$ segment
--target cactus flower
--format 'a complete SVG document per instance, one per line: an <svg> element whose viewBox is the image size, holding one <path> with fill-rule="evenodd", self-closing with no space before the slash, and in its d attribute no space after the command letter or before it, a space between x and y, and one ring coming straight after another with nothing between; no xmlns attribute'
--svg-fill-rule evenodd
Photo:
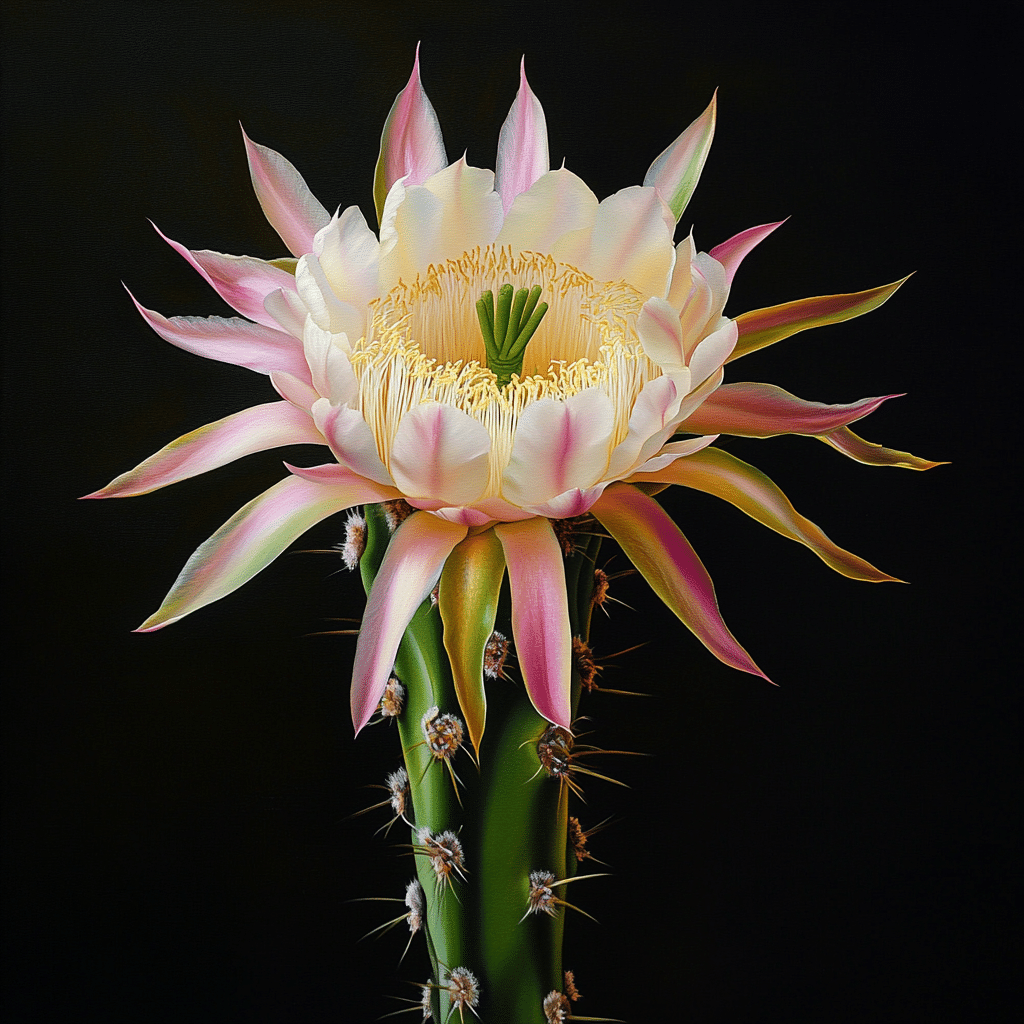
<svg viewBox="0 0 1024 1024"><path fill-rule="evenodd" d="M767 437L788 432L818 438L859 461L923 469L935 464L869 444L848 429L892 395L829 406L800 399L773 385L726 381L726 364L799 331L853 317L881 305L902 282L861 292L800 300L730 318L724 312L740 261L779 225L754 226L704 253L690 236L675 244L673 234L702 171L715 128L715 100L653 163L644 180L600 201L572 170L550 168L544 112L521 70L519 92L500 132L495 172L447 159L438 120L421 84L418 55L408 84L398 96L384 129L373 191L380 229L376 234L354 204L331 216L287 159L243 136L257 199L291 255L271 261L196 249L165 239L240 315L228 318L164 317L135 301L143 318L161 337L184 350L266 374L279 398L226 416L178 439L89 497L137 496L257 452L300 442L326 448L320 465L287 467L284 478L243 507L197 549L142 632L161 628L240 588L314 524L353 506L404 499L415 511L398 526L370 592L355 655L351 710L357 733L378 708L403 634L417 609L439 583L444 628L464 637L451 661L470 732L476 743L483 725L473 697L502 579L508 573L516 654L533 705L552 724L570 727L571 640L562 552L551 522L591 514L611 534L661 598L716 657L738 670L764 675L722 620L710 578L684 536L650 495L673 484L717 494L773 530L806 545L836 571L868 581L892 579L835 543L794 509L779 488L759 471L712 445L719 434Z"/></svg>

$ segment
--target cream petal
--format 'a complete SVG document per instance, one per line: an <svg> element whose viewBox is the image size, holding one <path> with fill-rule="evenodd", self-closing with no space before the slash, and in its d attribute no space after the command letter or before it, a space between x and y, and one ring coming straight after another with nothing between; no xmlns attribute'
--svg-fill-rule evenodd
<svg viewBox="0 0 1024 1024"><path fill-rule="evenodd" d="M363 309L377 294L380 245L357 206L351 206L335 217L315 237L312 249L336 298Z"/></svg>
<svg viewBox="0 0 1024 1024"><path fill-rule="evenodd" d="M621 190L599 204L588 250L580 268L600 281L624 280L635 287L646 297L666 294L674 265L675 255L672 239L675 224L670 212L654 188L632 186Z"/></svg>
<svg viewBox="0 0 1024 1024"><path fill-rule="evenodd" d="M685 303L692 287L692 279L691 264L697 253L692 234L680 241L676 247L676 258L672 278L667 297L668 301L677 309L681 309Z"/></svg>
<svg viewBox="0 0 1024 1024"><path fill-rule="evenodd" d="M602 477L607 467L609 444L615 424L614 406L610 398L602 389L588 388L562 401L548 398L541 399L527 406L519 418L509 463L502 477L502 495L509 501L521 506L531 506L547 501L571 488L590 486Z"/></svg>
<svg viewBox="0 0 1024 1024"><path fill-rule="evenodd" d="M686 365L683 344L683 339L678 310L664 299L654 296L645 303L637 322L637 330L643 348L648 357L666 371L683 369Z"/></svg>
<svg viewBox="0 0 1024 1024"><path fill-rule="evenodd" d="M684 368L676 374L665 375L646 382L631 411L626 437L612 450L605 479L620 479L629 473L641 460L641 454L646 443L665 429L670 430L681 401L689 389L689 371Z"/></svg>
<svg viewBox="0 0 1024 1024"><path fill-rule="evenodd" d="M689 361L689 366L691 377L691 386L696 386L704 382L712 373L723 365L735 347L739 331L734 321L728 320L718 329L701 341L696 347Z"/></svg>
<svg viewBox="0 0 1024 1024"><path fill-rule="evenodd" d="M349 357L351 350L346 334L334 334L319 327L309 315L303 334L303 343L306 360L312 376L312 382L320 396L330 399L333 404L354 404L358 395L358 385Z"/></svg>
<svg viewBox="0 0 1024 1024"><path fill-rule="evenodd" d="M581 178L563 168L545 173L526 191L516 197L495 240L495 245L499 247L510 246L514 255L524 251L556 254L559 240L572 232L592 229L599 204L597 198Z"/></svg>
<svg viewBox="0 0 1024 1024"><path fill-rule="evenodd" d="M299 295L316 324L322 329L335 334L343 333L358 341L366 332L366 311L338 298L333 290L316 255L308 254L299 260L296 269L295 280Z"/></svg>
<svg viewBox="0 0 1024 1024"><path fill-rule="evenodd" d="M403 415L392 444L388 463L396 485L410 497L440 500L447 506L470 505L481 497L487 487L491 441L487 428L468 414L454 407L434 402L424 402Z"/></svg>

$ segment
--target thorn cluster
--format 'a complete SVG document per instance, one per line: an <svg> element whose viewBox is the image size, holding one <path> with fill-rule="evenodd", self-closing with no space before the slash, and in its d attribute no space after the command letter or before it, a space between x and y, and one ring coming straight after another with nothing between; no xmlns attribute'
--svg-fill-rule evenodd
<svg viewBox="0 0 1024 1024"><path fill-rule="evenodd" d="M453 831L446 831L436 835L431 832L429 828L421 828L418 833L418 839L421 846L414 848L428 857L441 888L451 885L451 877L454 872L465 882L464 856L462 845Z"/></svg>
<svg viewBox="0 0 1024 1024"><path fill-rule="evenodd" d="M407 885L405 897L405 905L410 909L407 918L411 935L415 934L422 927L425 906L423 890L418 880L414 879Z"/></svg>
<svg viewBox="0 0 1024 1024"><path fill-rule="evenodd" d="M483 672L485 677L490 679L503 678L508 678L504 670L504 665L509 653L510 645L509 639L499 631L495 630L491 634L485 646L483 664Z"/></svg>
<svg viewBox="0 0 1024 1024"><path fill-rule="evenodd" d="M553 917L557 915L556 900L552 887L555 883L555 876L552 872L545 870L536 870L529 873L529 890L527 915L542 912Z"/></svg>
<svg viewBox="0 0 1024 1024"><path fill-rule="evenodd" d="M365 518L353 509L348 515L345 525L345 540L336 546L340 553L345 566L350 572L356 569L365 549L367 534L367 527Z"/></svg>
<svg viewBox="0 0 1024 1024"><path fill-rule="evenodd" d="M587 514L571 518L550 520L551 527L560 545L565 558L571 557L580 547L578 539L581 535L585 536L589 533L594 521L590 515Z"/></svg>
<svg viewBox="0 0 1024 1024"><path fill-rule="evenodd" d="M404 498L398 498L382 502L385 519L390 532L394 533L397 529L415 510Z"/></svg>
<svg viewBox="0 0 1024 1024"><path fill-rule="evenodd" d="M411 810L411 795L408 775L405 767L401 767L386 777L386 785L390 793L390 803L396 817L400 817L408 821L407 811Z"/></svg>
<svg viewBox="0 0 1024 1024"><path fill-rule="evenodd" d="M566 996L556 990L552 990L545 998L543 1002L543 1008L546 1024L564 1024L571 1009L570 1003Z"/></svg>
<svg viewBox="0 0 1024 1024"><path fill-rule="evenodd" d="M453 1009L458 1008L460 1016L460 1020L464 1020L463 1009L469 1008L477 1015L475 1009L479 1002L480 994L480 986L474 974L468 969L464 967L456 967L450 972L447 988L448 995L452 1003Z"/></svg>
<svg viewBox="0 0 1024 1024"><path fill-rule="evenodd" d="M405 689L399 680L392 674L387 683L379 707L381 715L386 718L397 718L401 713L404 707L405 695Z"/></svg>
<svg viewBox="0 0 1024 1024"><path fill-rule="evenodd" d="M448 713L440 714L438 706L432 706L423 716L422 727L427 747L435 760L450 762L458 751L463 742L464 730L462 722L457 716Z"/></svg>
<svg viewBox="0 0 1024 1024"><path fill-rule="evenodd" d="M588 644L576 635L572 640L572 653L573 665L580 677L582 689L589 693L596 689L596 678L600 670L594 657L592 649Z"/></svg>
<svg viewBox="0 0 1024 1024"><path fill-rule="evenodd" d="M564 978L565 992L566 997L572 1001L578 1001L581 997L575 985L574 972L566 969L563 973Z"/></svg>

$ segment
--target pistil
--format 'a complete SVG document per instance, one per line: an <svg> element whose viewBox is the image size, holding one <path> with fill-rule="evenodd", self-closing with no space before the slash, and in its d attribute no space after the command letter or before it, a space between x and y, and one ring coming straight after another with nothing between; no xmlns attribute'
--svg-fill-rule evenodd
<svg viewBox="0 0 1024 1024"><path fill-rule="evenodd" d="M492 290L486 290L476 304L481 333L487 355L487 366L496 376L498 389L509 384L513 375L522 376L523 360L526 347L549 308L547 302L539 302L541 287L536 285L528 291L524 288L515 291L511 283L505 283L499 291L496 304Z"/></svg>

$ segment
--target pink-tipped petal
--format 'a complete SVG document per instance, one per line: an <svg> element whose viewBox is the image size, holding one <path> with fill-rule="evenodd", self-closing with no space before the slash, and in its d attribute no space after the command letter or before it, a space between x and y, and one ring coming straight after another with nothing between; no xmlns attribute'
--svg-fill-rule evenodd
<svg viewBox="0 0 1024 1024"><path fill-rule="evenodd" d="M279 288L295 291L295 280L292 274L268 262L251 257L226 255L208 250L190 250L162 233L154 224L156 232L194 268L229 305L244 316L268 327L278 329L278 323L265 309L264 302L268 295Z"/></svg>
<svg viewBox="0 0 1024 1024"><path fill-rule="evenodd" d="M797 512L782 490L769 478L754 467L717 448L706 449L674 462L662 469L636 475L630 482L648 482L674 484L704 491L731 503L757 521L785 537L805 545L834 570L850 578L870 582L900 582L861 558L833 543L820 528Z"/></svg>
<svg viewBox="0 0 1024 1024"><path fill-rule="evenodd" d="M407 496L436 499L446 506L470 505L483 494L487 486L491 438L485 426L462 410L435 402L424 402L405 413L399 425L390 453L389 466L396 484Z"/></svg>
<svg viewBox="0 0 1024 1024"><path fill-rule="evenodd" d="M872 311L884 303L911 275L887 285L855 293L811 297L745 313L736 318L740 335L730 361L773 344L801 331L819 326L842 322Z"/></svg>
<svg viewBox="0 0 1024 1024"><path fill-rule="evenodd" d="M364 502L381 502L393 500L402 497L401 493L393 487L379 484L360 476L347 467L334 462L310 467L299 467L284 461L285 468L293 475L304 480L321 485L359 486L365 494Z"/></svg>
<svg viewBox="0 0 1024 1024"><path fill-rule="evenodd" d="M419 511L406 519L394 534L369 593L356 646L351 693L351 711L356 734L360 732L375 712L385 688L403 635L415 612L431 592L450 553L466 536L468 529Z"/></svg>
<svg viewBox="0 0 1024 1024"><path fill-rule="evenodd" d="M285 372L275 371L270 374L270 380L273 387L282 398L299 409L309 413L313 406L321 397L308 380L308 368L307 379L303 380Z"/></svg>
<svg viewBox="0 0 1024 1024"><path fill-rule="evenodd" d="M857 435L846 427L841 427L836 430L818 436L818 439L828 444L845 455L863 464L875 466L891 466L919 471L923 471L950 463L925 460L909 453L887 448L881 445L869 442Z"/></svg>
<svg viewBox="0 0 1024 1024"><path fill-rule="evenodd" d="M345 406L332 406L324 399L315 406L313 411L317 426L322 430L333 452L341 464L348 466L351 470L361 476L387 486L393 485L392 479L380 458L373 433L359 411Z"/></svg>
<svg viewBox="0 0 1024 1024"><path fill-rule="evenodd" d="M737 271L744 258L762 241L786 221L782 221L751 227L735 235L712 249L709 255L723 265L726 272L727 282L730 287Z"/></svg>
<svg viewBox="0 0 1024 1024"><path fill-rule="evenodd" d="M384 205L388 193L396 181L405 176L407 185L420 184L444 167L447 162L442 135L437 116L422 87L419 68L419 44L417 44L414 66L408 83L396 98L384 126L374 182L374 199L379 222L383 222Z"/></svg>
<svg viewBox="0 0 1024 1024"><path fill-rule="evenodd" d="M159 336L173 345L199 356L240 366L265 374L285 372L301 380L310 381L310 372L299 341L280 330L238 318L206 317L166 317L141 305L129 291L129 295L142 317Z"/></svg>
<svg viewBox="0 0 1024 1024"><path fill-rule="evenodd" d="M296 539L318 522L337 512L364 502L377 500L375 486L362 483L324 486L290 475L241 508L205 542L191 556L158 610L139 627L137 632L147 632L164 627L201 608L226 596L244 584L275 559Z"/></svg>
<svg viewBox="0 0 1024 1024"><path fill-rule="evenodd" d="M564 400L541 398L526 407L519 417L510 459L502 479L502 496L519 506L531 506L548 501L571 488L588 487L603 477L608 464L610 442L615 423L613 403L603 390L590 387Z"/></svg>
<svg viewBox="0 0 1024 1024"><path fill-rule="evenodd" d="M665 299L659 296L654 296L645 302L637 321L637 329L644 353L665 372L677 371L687 366L678 309Z"/></svg>
<svg viewBox="0 0 1024 1024"><path fill-rule="evenodd" d="M313 236L331 220L328 212L314 196L297 170L285 157L273 150L253 142L242 129L253 186L261 206L270 224L277 232L291 253L297 257L312 251Z"/></svg>
<svg viewBox="0 0 1024 1024"><path fill-rule="evenodd" d="M680 428L693 433L721 433L762 438L785 434L821 435L867 416L895 395L867 398L850 404L828 404L805 401L774 385L750 382L722 385L687 418Z"/></svg>
<svg viewBox="0 0 1024 1024"><path fill-rule="evenodd" d="M521 62L520 86L514 103L500 131L495 171L496 189L502 200L503 210L507 213L516 197L531 187L550 167L546 122L541 104L530 88L525 75L525 56Z"/></svg>
<svg viewBox="0 0 1024 1024"><path fill-rule="evenodd" d="M712 142L715 128L717 89L708 107L672 144L655 159L645 177L643 185L656 187L678 222L697 185Z"/></svg>
<svg viewBox="0 0 1024 1024"><path fill-rule="evenodd" d="M677 526L653 499L635 487L621 483L610 486L591 510L596 519L602 524L662 600L716 657L728 666L766 678L732 634L721 617L712 581L700 560Z"/></svg>
<svg viewBox="0 0 1024 1024"><path fill-rule="evenodd" d="M175 440L133 469L119 476L104 488L87 496L91 498L124 497L144 494L219 467L253 453L293 444L326 444L309 415L286 402L272 402L245 410L199 428Z"/></svg>
<svg viewBox="0 0 1024 1024"><path fill-rule="evenodd" d="M564 728L571 728L571 636L562 552L548 520L540 517L513 523L499 523L494 529L503 548L509 576L512 607L512 621L516 653L530 699L541 716Z"/></svg>

